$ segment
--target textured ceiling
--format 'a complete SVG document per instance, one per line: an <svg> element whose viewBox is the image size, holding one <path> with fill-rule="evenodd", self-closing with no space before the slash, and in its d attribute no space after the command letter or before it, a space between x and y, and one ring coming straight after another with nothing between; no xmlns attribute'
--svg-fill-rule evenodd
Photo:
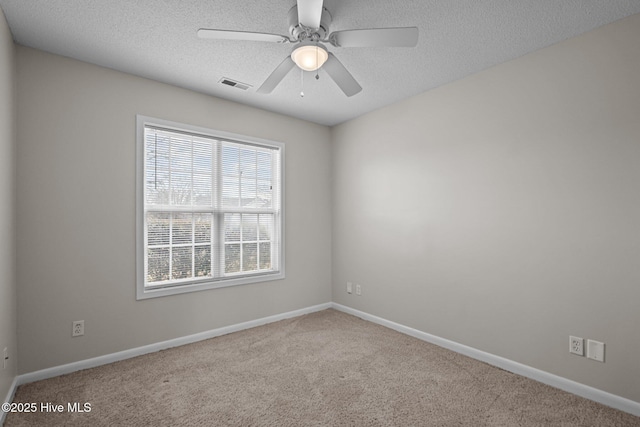
<svg viewBox="0 0 640 427"><path fill-rule="evenodd" d="M196 37L196 30L201 27L273 33L288 35L287 14L295 0L78 0L0 0L0 4L17 43L204 93L327 125L334 125L381 107L569 38L640 11L640 0L325 0L325 6L334 18L329 31L366 28L417 26L420 32L418 45L414 48L337 48L328 46L363 87L362 92L348 99L321 69L317 82L314 73L304 74L304 98L300 97L301 71L295 68L269 96L254 92L292 49L292 45L242 41L203 40ZM223 76L253 86L245 91L218 83Z"/></svg>

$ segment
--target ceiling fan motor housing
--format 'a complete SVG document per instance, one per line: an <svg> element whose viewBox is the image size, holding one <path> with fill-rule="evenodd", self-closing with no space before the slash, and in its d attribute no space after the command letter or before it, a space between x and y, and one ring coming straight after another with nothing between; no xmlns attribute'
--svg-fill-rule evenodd
<svg viewBox="0 0 640 427"><path fill-rule="evenodd" d="M332 19L331 15L327 9L323 7L320 23L320 27L318 29L306 28L299 23L298 16L298 7L296 6L292 7L288 13L289 31L294 40L301 41L308 39L315 41L319 41L325 39L329 29Z"/></svg>

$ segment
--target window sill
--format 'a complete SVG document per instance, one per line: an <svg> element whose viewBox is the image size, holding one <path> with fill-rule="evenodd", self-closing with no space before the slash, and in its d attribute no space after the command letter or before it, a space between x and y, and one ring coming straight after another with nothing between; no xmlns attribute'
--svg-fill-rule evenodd
<svg viewBox="0 0 640 427"><path fill-rule="evenodd" d="M281 280L285 278L284 270L277 272L233 278L228 278L216 281L187 284L164 287L150 288L146 288L142 285L137 287L137 292L136 299L140 300L159 297L207 290L256 283L271 281L276 280Z"/></svg>

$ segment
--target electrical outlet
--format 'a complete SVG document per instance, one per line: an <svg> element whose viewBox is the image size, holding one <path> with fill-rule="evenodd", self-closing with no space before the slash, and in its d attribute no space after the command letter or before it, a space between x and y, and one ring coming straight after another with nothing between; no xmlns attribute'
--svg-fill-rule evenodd
<svg viewBox="0 0 640 427"><path fill-rule="evenodd" d="M587 358L602 362L604 362L605 343L604 343L588 339L587 342Z"/></svg>
<svg viewBox="0 0 640 427"><path fill-rule="evenodd" d="M81 321L74 321L72 327L72 337L83 336L84 334L84 320L79 320Z"/></svg>
<svg viewBox="0 0 640 427"><path fill-rule="evenodd" d="M347 293L351 294L352 292L352 284L351 282L347 282L346 285L346 289Z"/></svg>
<svg viewBox="0 0 640 427"><path fill-rule="evenodd" d="M580 356L584 356L584 339L579 337L571 336L570 337L570 347L569 349L570 353L575 354Z"/></svg>
<svg viewBox="0 0 640 427"><path fill-rule="evenodd" d="M360 284L356 284L355 289L356 296L357 295L361 295L362 293L361 285Z"/></svg>
<svg viewBox="0 0 640 427"><path fill-rule="evenodd" d="M6 369L8 362L9 357L8 354L8 348L5 347L3 350L3 369Z"/></svg>

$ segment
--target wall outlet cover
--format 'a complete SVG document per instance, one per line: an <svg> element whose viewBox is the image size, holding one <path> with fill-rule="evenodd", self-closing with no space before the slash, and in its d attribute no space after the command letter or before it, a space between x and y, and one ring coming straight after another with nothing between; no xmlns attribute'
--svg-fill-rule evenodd
<svg viewBox="0 0 640 427"><path fill-rule="evenodd" d="M569 349L570 353L575 354L580 356L584 356L584 339L579 337L571 336L570 337L570 345Z"/></svg>
<svg viewBox="0 0 640 427"><path fill-rule="evenodd" d="M72 325L72 337L83 336L84 334L84 320L79 320L81 321L74 321Z"/></svg>

